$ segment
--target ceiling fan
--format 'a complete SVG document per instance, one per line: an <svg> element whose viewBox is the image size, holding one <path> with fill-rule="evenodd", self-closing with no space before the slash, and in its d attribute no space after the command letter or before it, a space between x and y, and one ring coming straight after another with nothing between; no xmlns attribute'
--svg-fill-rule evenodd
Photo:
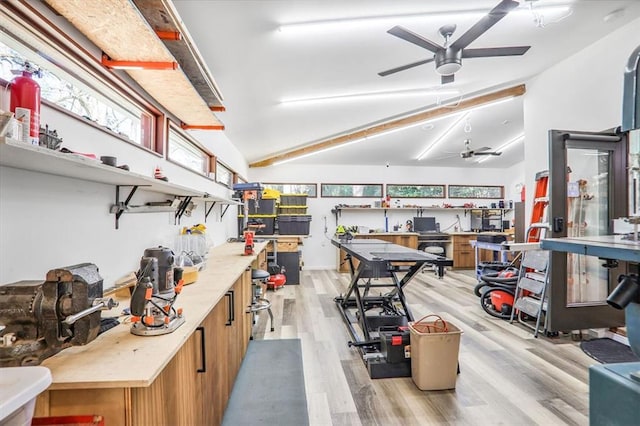
<svg viewBox="0 0 640 426"><path fill-rule="evenodd" d="M400 26L395 26L386 32L428 50L433 53L433 57L377 73L381 76L385 76L431 62L435 62L436 70L441 76L442 84L454 82L454 75L461 67L463 58L495 57L500 56L520 56L527 52L531 46L519 46L488 48L467 48L469 45L520 4L515 0L503 0L454 42L450 44L450 39L456 29L456 24L442 26L439 30L444 39L444 47Z"/></svg>
<svg viewBox="0 0 640 426"><path fill-rule="evenodd" d="M470 146L471 140L467 138L464 142L465 144L465 148L460 154L461 158L466 159L473 158L471 157L478 156L489 155L498 156L502 154L501 152L491 151L491 147L484 147L473 149Z"/></svg>

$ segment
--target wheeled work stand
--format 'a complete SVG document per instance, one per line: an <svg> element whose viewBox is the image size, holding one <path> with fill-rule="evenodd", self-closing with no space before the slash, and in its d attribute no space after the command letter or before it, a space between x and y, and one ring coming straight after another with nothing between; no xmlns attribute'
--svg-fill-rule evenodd
<svg viewBox="0 0 640 426"><path fill-rule="evenodd" d="M332 244L346 252L351 272L351 281L346 293L334 299L352 338L348 345L357 347L360 351L371 378L407 377L411 375L410 364L406 362L389 362L382 350L381 330L405 326L414 319L406 302L403 289L426 264L434 265L442 272L446 266L453 266L453 260L380 240L371 239L353 240L346 242L333 239ZM374 293L374 289L387 289L386 293L382 291ZM403 273L402 279L398 276Z"/></svg>

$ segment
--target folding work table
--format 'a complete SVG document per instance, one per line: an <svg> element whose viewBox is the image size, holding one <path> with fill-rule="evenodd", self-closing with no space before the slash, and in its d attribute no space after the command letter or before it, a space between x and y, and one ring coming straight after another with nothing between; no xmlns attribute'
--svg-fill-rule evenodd
<svg viewBox="0 0 640 426"><path fill-rule="evenodd" d="M440 278L446 266L453 266L453 260L380 240L372 239L355 239L344 241L333 239L332 244L346 253L351 272L351 281L346 293L334 299L353 339L348 345L359 348L371 378L406 377L411 375L410 364L403 362L388 362L381 350L381 328L391 329L407 325L409 321L413 321L413 317L407 305L403 289L425 265L432 265L438 268ZM373 294L373 289L384 289L388 292ZM397 276L404 273L401 279Z"/></svg>

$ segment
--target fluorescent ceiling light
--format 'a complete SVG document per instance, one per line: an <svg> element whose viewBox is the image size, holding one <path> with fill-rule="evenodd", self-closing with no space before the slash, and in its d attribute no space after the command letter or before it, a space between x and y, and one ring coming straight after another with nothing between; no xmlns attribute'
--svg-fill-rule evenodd
<svg viewBox="0 0 640 426"><path fill-rule="evenodd" d="M433 142L424 150L417 156L417 160L421 160L425 158L430 151L431 151L444 140L449 133L454 130L454 128L458 126L458 124L462 122L470 113L470 110L460 115L434 142Z"/></svg>
<svg viewBox="0 0 640 426"><path fill-rule="evenodd" d="M461 118L457 120L435 141L426 148L417 158L419 160L423 159L455 126L472 112L491 106L504 103L515 99L515 96L511 96L464 109L451 110L451 113L444 114L438 117L429 119L422 120L405 125L396 127L391 129L375 133L341 144L334 145L329 147L279 161L275 161L272 165L278 165L287 163L299 159L305 158L339 148L351 145L359 142L377 137L386 135L430 123L461 114ZM454 108L457 105L449 105Z"/></svg>
<svg viewBox="0 0 640 426"><path fill-rule="evenodd" d="M329 31L342 28L351 30L359 27L366 28L375 23L387 23L394 26L401 19L405 25L407 20L435 20L454 19L462 17L475 17L479 18L485 16L490 9L467 9L468 10L430 12L410 14L374 16L327 20L311 21L283 24L278 27L278 32L289 33L296 33L308 31ZM536 3L533 10L538 14L558 14L566 12L570 10L570 4L550 4L546 6L538 6ZM530 15L531 11L528 6L528 4L523 2L519 7L509 13L509 15Z"/></svg>
<svg viewBox="0 0 640 426"><path fill-rule="evenodd" d="M274 166L284 164L296 160L312 156L318 154L330 151L335 149L340 148L351 145L363 141L367 139L367 137L359 138L346 143L341 144L337 144L326 148L298 156L293 157L279 161L273 163Z"/></svg>
<svg viewBox="0 0 640 426"><path fill-rule="evenodd" d="M498 147L495 151L495 152L499 152L501 153L507 150L516 144L524 140L525 135L524 134L520 134L520 135ZM477 163L482 163L492 158L493 156L488 155L478 160Z"/></svg>
<svg viewBox="0 0 640 426"><path fill-rule="evenodd" d="M337 102L343 101L362 100L380 99L415 96L432 96L451 95L456 96L460 94L459 90L451 89L427 88L422 89L408 89L402 90L360 93L345 94L317 97L282 99L279 104L293 105L291 104L319 104Z"/></svg>

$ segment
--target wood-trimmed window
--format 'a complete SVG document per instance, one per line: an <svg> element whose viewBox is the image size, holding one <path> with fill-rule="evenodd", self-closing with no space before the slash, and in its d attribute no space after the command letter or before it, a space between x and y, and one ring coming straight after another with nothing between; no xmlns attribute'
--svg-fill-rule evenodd
<svg viewBox="0 0 640 426"><path fill-rule="evenodd" d="M387 195L393 198L445 198L445 185L431 185L427 184L415 185L393 184L386 184L386 191Z"/></svg>
<svg viewBox="0 0 640 426"><path fill-rule="evenodd" d="M503 199L504 195L504 186L482 186L460 185L448 185L448 198L478 199Z"/></svg>
<svg viewBox="0 0 640 426"><path fill-rule="evenodd" d="M158 113L147 108L87 71L85 67L80 65L78 58L70 59L71 54L58 45L41 39L39 34L33 34L29 44L20 40L7 31L0 42L0 79L9 82L13 77L12 71L21 69L26 61L40 69L40 75L33 78L41 86L41 97L44 102L67 114L85 121L89 124L102 129L124 140L153 151L157 152L155 121ZM83 58L87 62L91 62L91 58Z"/></svg>
<svg viewBox="0 0 640 426"><path fill-rule="evenodd" d="M216 166L216 182L220 183L230 189L233 187L234 172L229 168L219 161L217 161Z"/></svg>
<svg viewBox="0 0 640 426"><path fill-rule="evenodd" d="M269 189L273 189L278 191L284 194L307 194L308 198L317 198L317 184L308 184L302 183L298 184L288 183L262 183L263 187Z"/></svg>
<svg viewBox="0 0 640 426"><path fill-rule="evenodd" d="M357 198L382 198L383 194L383 184L327 184L323 183L321 186L321 197L334 197Z"/></svg>
<svg viewBox="0 0 640 426"><path fill-rule="evenodd" d="M197 143L181 133L175 128L172 125L169 130L167 155L167 159L182 166L201 174L208 176L210 160L209 162L210 155L199 147Z"/></svg>

